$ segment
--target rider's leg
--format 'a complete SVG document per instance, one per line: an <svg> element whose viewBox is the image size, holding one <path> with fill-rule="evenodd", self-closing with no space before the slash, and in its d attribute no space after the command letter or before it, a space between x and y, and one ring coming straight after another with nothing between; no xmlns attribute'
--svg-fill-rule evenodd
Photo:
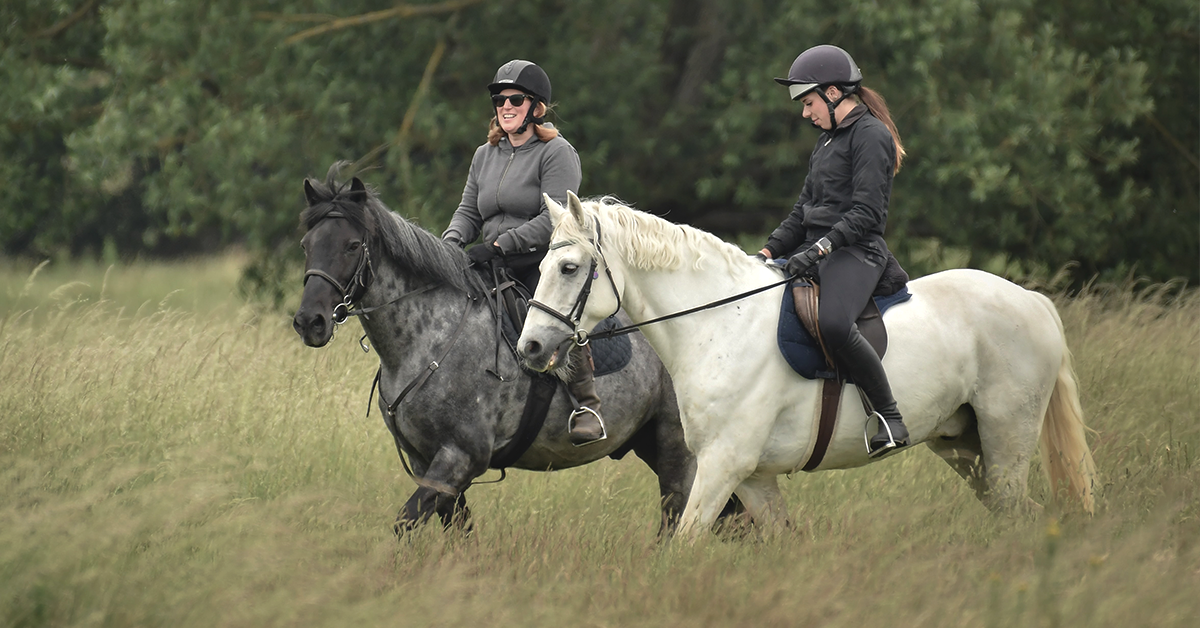
<svg viewBox="0 0 1200 628"><path fill-rule="evenodd" d="M570 416L568 425L570 441L577 447L606 439L606 431L603 419L600 413L601 401L596 391L594 372L594 365L589 344L573 349L572 362L574 366L571 380L567 384L575 409Z"/></svg>
<svg viewBox="0 0 1200 628"><path fill-rule="evenodd" d="M824 341L843 372L865 395L885 423L871 439L869 445L872 453L881 453L887 449L908 444L909 436L894 398L880 357L861 334L854 322L866 305L883 269L866 261L849 249L841 249L833 253L819 267L821 290L818 313L819 323Z"/></svg>

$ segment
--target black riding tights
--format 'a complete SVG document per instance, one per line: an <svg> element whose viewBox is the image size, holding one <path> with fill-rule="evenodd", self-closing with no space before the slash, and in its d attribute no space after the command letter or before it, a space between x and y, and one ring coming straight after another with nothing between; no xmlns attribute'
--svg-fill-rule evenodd
<svg viewBox="0 0 1200 628"><path fill-rule="evenodd" d="M820 292L818 318L822 336L830 352L835 353L844 346L849 338L853 325L866 306L883 272L883 266L869 264L862 260L849 247L833 251L819 266Z"/></svg>

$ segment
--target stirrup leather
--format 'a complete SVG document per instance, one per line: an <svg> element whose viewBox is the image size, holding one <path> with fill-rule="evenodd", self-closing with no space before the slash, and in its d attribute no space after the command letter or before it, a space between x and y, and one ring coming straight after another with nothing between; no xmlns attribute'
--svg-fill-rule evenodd
<svg viewBox="0 0 1200 628"><path fill-rule="evenodd" d="M581 405L572 411L568 419L568 437L575 447L581 447L608 439L605 423L601 415L589 407ZM578 417L586 414L590 414L595 417L600 426L600 436L589 440L582 440L577 442L574 435Z"/></svg>
<svg viewBox="0 0 1200 628"><path fill-rule="evenodd" d="M876 458L888 453L908 446L907 442L901 443L896 441L890 426L877 411L873 411L868 417L864 425L864 442L869 458ZM869 431L871 424L873 418L879 424L879 430L876 435L881 432L887 434L888 441L876 449L872 449L871 444L871 435L869 435Z"/></svg>

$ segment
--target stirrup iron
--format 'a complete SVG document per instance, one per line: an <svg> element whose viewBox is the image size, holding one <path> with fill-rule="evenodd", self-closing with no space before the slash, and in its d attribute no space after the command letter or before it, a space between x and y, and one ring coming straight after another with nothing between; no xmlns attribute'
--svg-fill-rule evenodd
<svg viewBox="0 0 1200 628"><path fill-rule="evenodd" d="M873 411L868 417L864 425L864 442L869 458L873 459L907 446L897 442L889 425L877 411ZM873 418L879 425L879 432L887 433L888 441L877 449L872 450L870 442L872 435L867 434Z"/></svg>
<svg viewBox="0 0 1200 628"><path fill-rule="evenodd" d="M586 406L580 406L572 411L568 419L568 438L575 447L581 447L605 440L607 439L607 433L604 421L600 414ZM578 417L586 414L590 414L595 417L600 427L600 436L589 440L577 442L573 435Z"/></svg>

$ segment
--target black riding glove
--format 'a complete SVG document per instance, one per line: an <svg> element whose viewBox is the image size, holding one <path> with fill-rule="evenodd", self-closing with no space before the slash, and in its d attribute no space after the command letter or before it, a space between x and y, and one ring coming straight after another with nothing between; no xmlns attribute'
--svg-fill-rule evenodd
<svg viewBox="0 0 1200 628"><path fill-rule="evenodd" d="M482 266L489 262L499 254L499 249L492 243L482 243L467 250L467 254L473 264L477 266Z"/></svg>
<svg viewBox="0 0 1200 628"><path fill-rule="evenodd" d="M803 276L811 270L819 261L830 253L834 249L828 238L823 237L807 249L790 257L785 267L786 271L790 276L797 277Z"/></svg>
<svg viewBox="0 0 1200 628"><path fill-rule="evenodd" d="M462 241L455 237L451 236L447 236L442 240L445 244L453 246L462 249L463 245Z"/></svg>

